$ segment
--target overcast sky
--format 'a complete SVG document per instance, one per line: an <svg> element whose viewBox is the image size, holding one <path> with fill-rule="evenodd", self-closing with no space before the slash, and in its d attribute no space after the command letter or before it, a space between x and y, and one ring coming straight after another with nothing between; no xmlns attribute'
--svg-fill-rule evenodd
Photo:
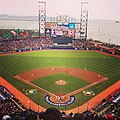
<svg viewBox="0 0 120 120"><path fill-rule="evenodd" d="M120 20L120 0L88 0L89 4L89 18L92 19L105 19ZM16 15L25 16L34 16L38 15L38 0L0 0L0 14ZM80 16L80 5L81 1L85 1L83 0L44 0L47 4L47 16L63 15L67 15L79 18Z"/></svg>

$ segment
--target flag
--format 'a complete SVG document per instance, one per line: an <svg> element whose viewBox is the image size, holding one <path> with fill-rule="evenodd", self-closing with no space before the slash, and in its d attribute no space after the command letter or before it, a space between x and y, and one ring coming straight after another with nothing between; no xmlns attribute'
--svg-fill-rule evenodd
<svg viewBox="0 0 120 120"><path fill-rule="evenodd" d="M22 32L21 31L20 35L25 38L28 37L29 33L26 31Z"/></svg>
<svg viewBox="0 0 120 120"><path fill-rule="evenodd" d="M13 31L9 31L15 36L16 36L16 32L12 30Z"/></svg>

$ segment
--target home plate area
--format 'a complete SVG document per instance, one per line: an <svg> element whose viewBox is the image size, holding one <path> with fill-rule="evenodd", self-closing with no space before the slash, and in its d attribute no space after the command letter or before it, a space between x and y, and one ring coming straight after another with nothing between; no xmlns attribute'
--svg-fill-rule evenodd
<svg viewBox="0 0 120 120"><path fill-rule="evenodd" d="M75 97L73 95L71 96L65 96L61 94L61 95L54 96L46 95L45 98L44 98L47 103L54 106L66 106L71 104L75 101Z"/></svg>

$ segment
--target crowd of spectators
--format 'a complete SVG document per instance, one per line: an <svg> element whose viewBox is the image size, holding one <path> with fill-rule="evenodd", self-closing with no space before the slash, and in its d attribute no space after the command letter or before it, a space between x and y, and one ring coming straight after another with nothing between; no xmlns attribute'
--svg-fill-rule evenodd
<svg viewBox="0 0 120 120"><path fill-rule="evenodd" d="M40 38L35 38L21 39L13 39L5 40L5 39L0 41L0 52L9 52L24 51L33 50L37 50L45 48L49 48L52 47L53 43L51 38L49 37L44 37Z"/></svg>
<svg viewBox="0 0 120 120"><path fill-rule="evenodd" d="M93 111L97 113L101 114L105 115L103 114L107 115L108 119L110 117L116 120L116 119L119 120L120 118L120 88L116 89L115 91L111 93L105 98L97 105L93 108Z"/></svg>
<svg viewBox="0 0 120 120"><path fill-rule="evenodd" d="M40 112L39 115L39 119L42 120L120 120L120 88L117 89L112 93L105 98L97 105L92 109L91 110L87 110L81 113L76 113L74 114L71 112L67 114L65 112L61 112L55 108L49 108L44 112Z"/></svg>
<svg viewBox="0 0 120 120"><path fill-rule="evenodd" d="M9 90L3 86L0 86L0 120L37 120L37 113L30 109L25 108L21 102L17 99L15 98L13 94L11 94Z"/></svg>
<svg viewBox="0 0 120 120"><path fill-rule="evenodd" d="M90 41L88 40L84 41L86 40L80 40L82 41L78 40L74 40L73 45L73 47L80 50L81 49L88 49L86 48L90 49Z"/></svg>
<svg viewBox="0 0 120 120"><path fill-rule="evenodd" d="M112 44L113 43L108 43L96 40L89 39L91 40L89 41L93 41L97 43L101 44L101 46L109 47L110 48L114 48L112 47L117 48L119 49L120 47L120 45Z"/></svg>
<svg viewBox="0 0 120 120"><path fill-rule="evenodd" d="M51 108L46 109L46 111L36 112L23 106L23 105L19 100L15 98L13 94L11 94L9 90L3 86L1 84L0 89L0 120L120 120L120 88L115 90L115 91L102 100L102 101L93 108L91 110L87 110L81 113L77 113L73 114L72 112L66 114L65 112L61 112L57 109L53 107Z"/></svg>
<svg viewBox="0 0 120 120"><path fill-rule="evenodd" d="M96 40L89 39L91 40L89 40L90 44L90 48L95 48L96 50L96 48L100 50L103 50L105 52L109 52L109 50L113 50L114 52L118 53L118 50L120 50L120 45L117 45L113 44L100 41Z"/></svg>
<svg viewBox="0 0 120 120"><path fill-rule="evenodd" d="M0 51L1 53L16 52L20 52L34 50L47 49L51 49L58 48L54 46L53 39L51 37L45 36L47 37L35 38L30 37L32 38L20 39L6 39L1 38L0 41ZM72 45L71 49L80 50L98 50L112 54L119 54L120 56L120 46L118 45L106 43L99 41L90 39L88 40L72 40L71 46Z"/></svg>

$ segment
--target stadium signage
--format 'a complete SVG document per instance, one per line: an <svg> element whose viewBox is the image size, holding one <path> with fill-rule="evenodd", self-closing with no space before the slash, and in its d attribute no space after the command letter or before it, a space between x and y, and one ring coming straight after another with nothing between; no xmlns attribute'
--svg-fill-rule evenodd
<svg viewBox="0 0 120 120"><path fill-rule="evenodd" d="M96 94L91 90L85 90L87 91L83 91L83 94L86 96L94 96Z"/></svg>
<svg viewBox="0 0 120 120"><path fill-rule="evenodd" d="M54 106L66 106L71 104L75 101L75 97L74 96L70 96L70 100L64 103L58 103L60 102L57 103L50 100L50 96L48 95L47 94L44 98L47 103Z"/></svg>
<svg viewBox="0 0 120 120"><path fill-rule="evenodd" d="M75 28L75 23L69 23L68 27L69 27L70 30L74 30Z"/></svg>
<svg viewBox="0 0 120 120"><path fill-rule="evenodd" d="M37 90L35 89L31 89L30 91L29 89L29 94L36 94L37 92Z"/></svg>

